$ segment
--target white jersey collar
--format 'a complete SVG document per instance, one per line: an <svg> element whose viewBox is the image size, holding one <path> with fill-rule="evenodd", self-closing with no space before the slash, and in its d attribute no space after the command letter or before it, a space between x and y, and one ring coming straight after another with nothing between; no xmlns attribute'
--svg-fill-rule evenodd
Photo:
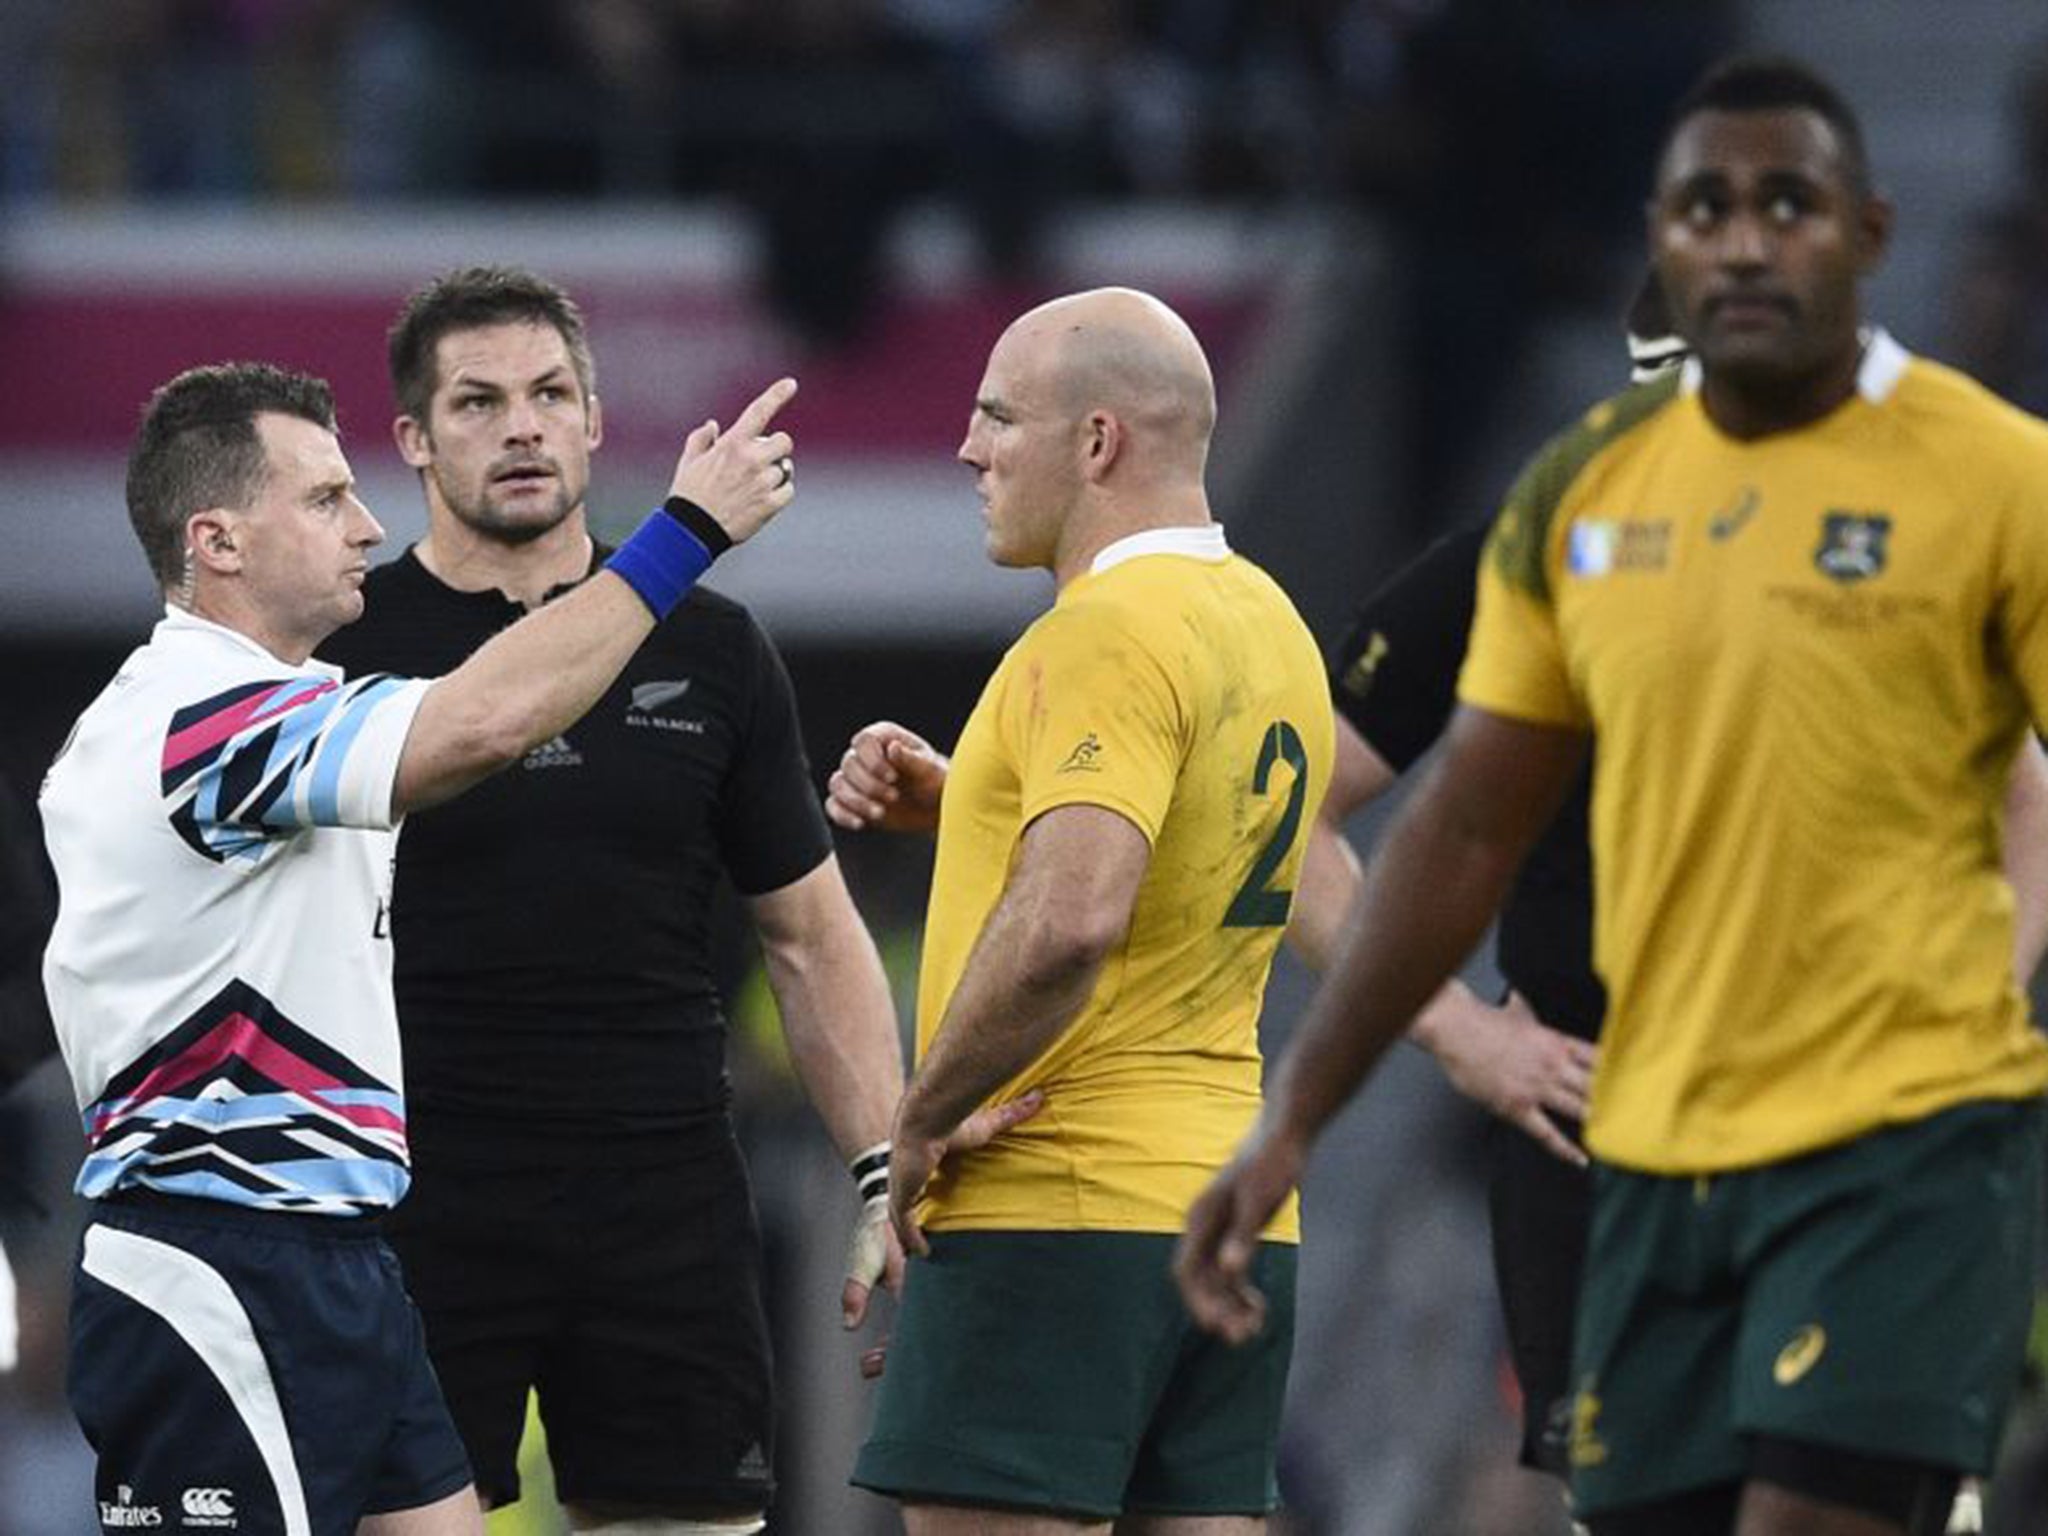
<svg viewBox="0 0 2048 1536"><path fill-rule="evenodd" d="M164 608L164 618L159 627L175 631L184 630L217 638L263 659L269 663L296 673L313 672L338 679L345 676L340 668L314 657L296 664L284 660L244 633L191 612L167 601Z"/></svg>
<svg viewBox="0 0 2048 1536"><path fill-rule="evenodd" d="M1227 559L1231 553L1222 526L1213 522L1200 527L1171 527L1148 530L1120 538L1098 552L1091 563L1090 574L1098 574L1130 559L1157 554L1174 554L1215 562Z"/></svg>
<svg viewBox="0 0 2048 1536"><path fill-rule="evenodd" d="M1869 402L1879 405L1886 400L1905 372L1912 355L1882 327L1866 327L1859 333L1864 348L1856 380L1858 393ZM1682 364L1681 386L1687 394L1696 393L1702 385L1703 371L1698 356L1690 356Z"/></svg>

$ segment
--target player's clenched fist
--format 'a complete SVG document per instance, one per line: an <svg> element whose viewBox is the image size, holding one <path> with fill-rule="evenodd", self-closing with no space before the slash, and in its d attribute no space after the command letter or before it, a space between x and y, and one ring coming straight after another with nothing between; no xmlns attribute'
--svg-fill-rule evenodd
<svg viewBox="0 0 2048 1536"><path fill-rule="evenodd" d="M771 385L746 406L730 430L722 433L715 419L700 424L686 439L669 490L705 509L734 543L744 542L793 498L792 437L785 431L768 431L773 418L797 391L796 381L786 377Z"/></svg>
<svg viewBox="0 0 2048 1536"><path fill-rule="evenodd" d="M878 721L857 731L829 781L825 808L829 819L847 830L935 831L950 761L921 737L894 722Z"/></svg>

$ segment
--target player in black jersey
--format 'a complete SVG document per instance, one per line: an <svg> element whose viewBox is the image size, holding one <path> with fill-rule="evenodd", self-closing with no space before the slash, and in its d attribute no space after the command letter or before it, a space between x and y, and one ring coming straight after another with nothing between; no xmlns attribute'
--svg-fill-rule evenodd
<svg viewBox="0 0 2048 1536"><path fill-rule="evenodd" d="M1454 981L1411 1028L1410 1037L1436 1054L1455 1085L1501 1117L1490 1140L1489 1206L1496 1277L1524 1408L1522 1462L1563 1478L1568 1428L1571 1320L1588 1211L1584 1155L1577 1144L1603 1002L1590 955L1591 885L1583 782L1535 853L1498 927L1496 962L1511 991L1495 1005ZM1311 844L1311 859L1348 812L1376 798L1425 753L1448 718L1472 612L1475 571L1487 528L1480 524L1441 538L1367 600L1332 669L1342 743L1331 806Z"/></svg>
<svg viewBox="0 0 2048 1536"><path fill-rule="evenodd" d="M755 1214L728 1112L724 1018L712 975L709 918L718 881L731 879L759 931L797 1072L842 1153L876 1171L903 1079L894 1010L874 946L848 898L802 750L790 684L775 649L741 605L698 588L671 614L582 721L401 840L392 907L396 986L411 1097L415 1184L390 1231L426 1320L430 1351L488 1504L517 1499L516 1455L530 1386L538 1392L560 1495L578 1524L630 1518L634 1530L758 1531L771 1493L773 1429ZM560 288L529 273L480 267L447 274L411 297L389 338L400 453L419 473L429 512L427 537L368 577L366 616L327 649L348 670L433 675L599 568L608 553L587 531L584 493L603 427L581 315ZM871 1284L902 1261L887 1245L875 1171L849 1263L847 1324L860 1320Z"/></svg>

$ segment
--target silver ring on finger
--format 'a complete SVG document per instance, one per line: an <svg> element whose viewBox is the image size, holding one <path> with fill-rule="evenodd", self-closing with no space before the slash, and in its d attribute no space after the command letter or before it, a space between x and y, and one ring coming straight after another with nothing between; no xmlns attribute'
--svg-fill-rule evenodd
<svg viewBox="0 0 2048 1536"><path fill-rule="evenodd" d="M775 461L775 466L779 472L777 484L778 489L791 483L793 479L793 462L790 457L785 456Z"/></svg>

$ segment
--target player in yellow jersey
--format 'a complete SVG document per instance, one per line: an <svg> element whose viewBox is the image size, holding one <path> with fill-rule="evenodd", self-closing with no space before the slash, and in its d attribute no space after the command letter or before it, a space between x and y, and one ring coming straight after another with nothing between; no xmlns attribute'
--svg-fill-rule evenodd
<svg viewBox="0 0 2048 1536"><path fill-rule="evenodd" d="M1055 300L1016 320L992 351L960 457L976 471L994 561L1052 571L1058 596L998 665L949 762L902 727L881 723L859 732L832 784L828 812L843 826L937 827L938 842L919 993L918 1062L897 1118L890 1178L892 1214L913 1258L876 1414L854 1481L900 1499L913 1536L1121 1531L1156 1536L1245 1536L1262 1531L1277 1497L1274 1450L1287 1363L1297 1221L1291 1201L1266 1224L1253 1261L1284 1320L1252 1349L1233 1349L1195 1330L1171 1283L1170 1255L1192 1199L1254 1122L1261 1100L1257 1016L1312 820L1331 771L1332 713L1317 647L1287 598L1261 570L1231 553L1209 510L1202 477L1215 411L1212 377L1195 336L1170 309L1147 295L1111 288ZM1043 1106L983 1149L942 1158L949 1135L980 1105L1015 1101Z"/></svg>
<svg viewBox="0 0 2048 1536"><path fill-rule="evenodd" d="M1647 212L1652 257L1694 360L1678 378L1609 400L1549 446L1514 489L1491 537L1456 715L1440 762L1389 835L1337 967L1280 1069L1261 1126L1193 1213L1178 1265L1191 1308L1229 1338L1256 1332L1261 1301L1244 1265L1247 1240L1292 1189L1314 1135L1474 939L1597 735L1595 957L1610 997L1585 1135L1597 1165L1593 1226L1577 1330L1572 1461L1578 1508L1598 1536L1894 1536L1940 1530L1958 1476L1988 1471L2019 1371L2031 1288L2048 1055L2012 977L2013 895L1999 868L2006 777L2026 729L2048 712L2048 427L1860 323L1859 284L1884 253L1891 209L1872 192L1855 117L1827 83L1791 60L1745 59L1714 70L1678 107Z"/></svg>

